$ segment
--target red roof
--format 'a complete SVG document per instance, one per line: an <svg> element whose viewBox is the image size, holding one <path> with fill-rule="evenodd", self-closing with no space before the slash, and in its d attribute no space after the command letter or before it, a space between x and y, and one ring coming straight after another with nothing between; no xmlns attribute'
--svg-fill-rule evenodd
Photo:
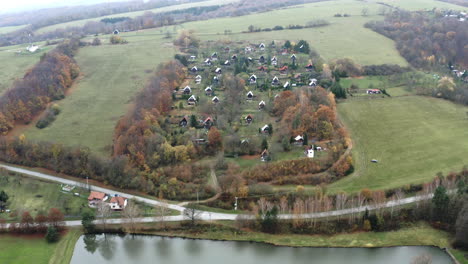
<svg viewBox="0 0 468 264"><path fill-rule="evenodd" d="M283 66L283 67L278 70L280 71L284 71L288 69L288 66Z"/></svg>
<svg viewBox="0 0 468 264"><path fill-rule="evenodd" d="M205 123L209 122L208 121L212 122L212 118L211 117L207 117L204 122Z"/></svg>
<svg viewBox="0 0 468 264"><path fill-rule="evenodd" d="M258 70L266 70L268 69L264 66L260 66L262 67L258 67Z"/></svg>
<svg viewBox="0 0 468 264"><path fill-rule="evenodd" d="M121 207L122 207L126 204L125 203L126 198L119 196L117 197L112 197L110 201L110 203L116 203Z"/></svg>
<svg viewBox="0 0 468 264"><path fill-rule="evenodd" d="M106 194L101 192L91 191L90 196L89 194L88 200L103 200L106 195Z"/></svg>

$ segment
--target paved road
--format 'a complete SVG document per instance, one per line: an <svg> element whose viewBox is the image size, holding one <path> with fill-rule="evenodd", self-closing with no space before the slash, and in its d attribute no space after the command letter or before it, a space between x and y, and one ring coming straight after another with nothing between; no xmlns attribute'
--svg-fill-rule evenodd
<svg viewBox="0 0 468 264"><path fill-rule="evenodd" d="M398 206L414 203L420 201L431 199L433 194L405 198L398 201L391 201L378 205L370 206L370 205L359 207L340 210L331 211L298 215L286 214L278 216L281 219L295 219L299 218L303 219L322 218L345 215L356 213L363 212L367 209L370 211L383 208L397 207ZM186 209L185 207L178 205L171 204L156 200L130 194L116 191L92 185L90 185L91 189L94 190L107 193L114 193L125 197L130 198L152 205L162 206L182 212ZM70 185L74 185L81 186L83 183L54 176L29 170L6 165L0 163L0 167L10 171L24 174L30 176L57 182ZM235 220L238 215L236 214L227 214L202 211L198 211L198 218L203 221L220 220ZM141 223L162 221L177 221L188 220L182 215L178 215L176 216L168 216L163 219L152 217L137 218L136 221ZM108 219L106 223L115 224L125 223L127 219ZM66 221L65 226L80 226L82 221L76 220L74 221Z"/></svg>

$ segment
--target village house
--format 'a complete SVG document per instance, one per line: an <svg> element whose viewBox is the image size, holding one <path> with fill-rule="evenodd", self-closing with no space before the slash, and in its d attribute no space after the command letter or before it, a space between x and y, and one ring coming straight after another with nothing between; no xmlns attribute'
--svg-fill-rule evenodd
<svg viewBox="0 0 468 264"><path fill-rule="evenodd" d="M211 127L211 125L212 127L214 123L211 117L207 117L203 122L204 128L206 129L210 129Z"/></svg>
<svg viewBox="0 0 468 264"><path fill-rule="evenodd" d="M282 49L281 55L288 55L289 53L288 49Z"/></svg>
<svg viewBox="0 0 468 264"><path fill-rule="evenodd" d="M282 67L279 69L280 74L286 74L288 70L288 66L286 65Z"/></svg>
<svg viewBox="0 0 468 264"><path fill-rule="evenodd" d="M246 46L244 50L245 50L245 53L248 53L252 52L252 48L250 46Z"/></svg>
<svg viewBox="0 0 468 264"><path fill-rule="evenodd" d="M210 66L212 65L212 62L210 58L208 58L204 61L205 65Z"/></svg>
<svg viewBox="0 0 468 264"><path fill-rule="evenodd" d="M273 78L271 84L275 86L279 85L279 83L280 85L279 80L277 76L273 76L275 77Z"/></svg>
<svg viewBox="0 0 468 264"><path fill-rule="evenodd" d="M184 127L186 127L188 123L187 117L183 117L181 121L179 122L179 126Z"/></svg>
<svg viewBox="0 0 468 264"><path fill-rule="evenodd" d="M205 88L205 95L210 96L212 95L213 91L212 87L210 86L209 86Z"/></svg>
<svg viewBox="0 0 468 264"><path fill-rule="evenodd" d="M254 96L253 92L251 91L250 91L246 94L247 100L252 100Z"/></svg>
<svg viewBox="0 0 468 264"><path fill-rule="evenodd" d="M261 100L263 101L259 102L258 106L259 108L259 110L264 109L265 105L266 105L265 101Z"/></svg>
<svg viewBox="0 0 468 264"><path fill-rule="evenodd" d="M212 99L212 102L216 104L217 103L219 102L219 98L216 96L215 95Z"/></svg>
<svg viewBox="0 0 468 264"><path fill-rule="evenodd" d="M305 151L304 152L305 155L309 158L314 158L314 151L313 147L307 147Z"/></svg>
<svg viewBox="0 0 468 264"><path fill-rule="evenodd" d="M295 54L292 54L290 58L291 58L293 64L295 64L297 58Z"/></svg>
<svg viewBox="0 0 468 264"><path fill-rule="evenodd" d="M253 120L253 116L249 114L249 116L248 114L245 118L247 124L251 124Z"/></svg>
<svg viewBox="0 0 468 264"><path fill-rule="evenodd" d="M271 60L271 65L276 66L278 65L278 61L275 55Z"/></svg>
<svg viewBox="0 0 468 264"><path fill-rule="evenodd" d="M249 57L247 58L249 62L253 62L253 58L251 57Z"/></svg>
<svg viewBox="0 0 468 264"><path fill-rule="evenodd" d="M225 53L229 53L230 51L230 47L225 47L224 50Z"/></svg>
<svg viewBox="0 0 468 264"><path fill-rule="evenodd" d="M105 193L93 191L92 190L88 198L88 203L89 207L97 207L99 203L104 202L108 199L108 197Z"/></svg>
<svg viewBox="0 0 468 264"><path fill-rule="evenodd" d="M311 86L315 87L317 84L317 79L310 79L309 82L309 86Z"/></svg>
<svg viewBox="0 0 468 264"><path fill-rule="evenodd" d="M218 84L219 80L218 76L214 76L213 79L213 84Z"/></svg>
<svg viewBox="0 0 468 264"><path fill-rule="evenodd" d="M195 61L196 60L196 56L192 55L190 57L190 61Z"/></svg>
<svg viewBox="0 0 468 264"><path fill-rule="evenodd" d="M314 69L314 66L310 63L305 67L307 71L310 71Z"/></svg>
<svg viewBox="0 0 468 264"><path fill-rule="evenodd" d="M113 32L114 35L116 35L120 34L120 31L117 29L116 28Z"/></svg>
<svg viewBox="0 0 468 264"><path fill-rule="evenodd" d="M301 135L297 135L294 139L294 143L298 145L302 145L304 141L304 139Z"/></svg>
<svg viewBox="0 0 468 264"><path fill-rule="evenodd" d="M267 149L264 149L260 156L262 162L265 162L269 160L270 159L269 157L269 153Z"/></svg>
<svg viewBox="0 0 468 264"><path fill-rule="evenodd" d="M259 62L260 64L264 64L265 62L265 58L263 55L259 57Z"/></svg>
<svg viewBox="0 0 468 264"><path fill-rule="evenodd" d="M269 133L269 126L267 125L265 125L261 128L261 132L265 134Z"/></svg>
<svg viewBox="0 0 468 264"><path fill-rule="evenodd" d="M379 89L369 89L365 92L368 94L380 94L383 92Z"/></svg>
<svg viewBox="0 0 468 264"><path fill-rule="evenodd" d="M26 49L28 51L31 53L32 53L36 52L39 48L39 46L33 44L29 45Z"/></svg>
<svg viewBox="0 0 468 264"><path fill-rule="evenodd" d="M114 210L123 210L127 205L128 199L124 197L119 196L116 196L112 197L109 204L111 209Z"/></svg>
<svg viewBox="0 0 468 264"><path fill-rule="evenodd" d="M198 70L199 69L195 66L193 66L190 71L193 73L196 73Z"/></svg>
<svg viewBox="0 0 468 264"><path fill-rule="evenodd" d="M187 100L188 105L195 105L197 101L196 97L193 95Z"/></svg>
<svg viewBox="0 0 468 264"><path fill-rule="evenodd" d="M186 86L183 90L183 94L188 94L186 95L191 94L192 91L190 87L188 86Z"/></svg>
<svg viewBox="0 0 468 264"><path fill-rule="evenodd" d="M222 69L220 68L216 68L215 71L216 74L221 74L222 73Z"/></svg>
<svg viewBox="0 0 468 264"><path fill-rule="evenodd" d="M199 75L198 74L195 78L195 80L196 84L200 84L202 80L202 77Z"/></svg>
<svg viewBox="0 0 468 264"><path fill-rule="evenodd" d="M266 46L264 45L266 44L262 43L259 45L259 49L262 51L264 51Z"/></svg>
<svg viewBox="0 0 468 264"><path fill-rule="evenodd" d="M223 65L226 66L232 65L231 64L229 60L228 60L226 60Z"/></svg>
<svg viewBox="0 0 468 264"><path fill-rule="evenodd" d="M250 76L249 80L250 84L256 84L257 80L257 76L255 75L251 75L253 76Z"/></svg>
<svg viewBox="0 0 468 264"><path fill-rule="evenodd" d="M288 88L290 84L288 80L283 86L284 89Z"/></svg>
<svg viewBox="0 0 468 264"><path fill-rule="evenodd" d="M266 72L267 71L267 67L263 66L261 66L257 68L260 72Z"/></svg>
<svg viewBox="0 0 468 264"><path fill-rule="evenodd" d="M210 57L212 61L216 61L218 58L217 52L215 52L210 56L212 57Z"/></svg>
<svg viewBox="0 0 468 264"><path fill-rule="evenodd" d="M236 61L237 60L237 56L235 53L231 58L231 60Z"/></svg>

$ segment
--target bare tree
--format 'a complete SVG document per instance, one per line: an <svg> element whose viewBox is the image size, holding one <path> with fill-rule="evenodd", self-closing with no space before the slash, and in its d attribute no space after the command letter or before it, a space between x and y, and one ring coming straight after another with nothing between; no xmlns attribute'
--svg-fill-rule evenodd
<svg viewBox="0 0 468 264"><path fill-rule="evenodd" d="M155 216L156 222L160 222L163 228L166 229L166 223L167 217L170 211L170 209L164 206L155 206L155 208L154 208L156 213Z"/></svg>
<svg viewBox="0 0 468 264"><path fill-rule="evenodd" d="M280 211L280 214L285 214L289 213L289 210L288 201L286 197L287 196L282 196L280 199L280 203L279 207Z"/></svg>
<svg viewBox="0 0 468 264"><path fill-rule="evenodd" d="M197 210L195 204L189 204L183 212L183 216L190 221L190 222L193 227L200 218L201 212L202 211Z"/></svg>
<svg viewBox="0 0 468 264"><path fill-rule="evenodd" d="M136 232L137 226L137 218L141 216L141 212L137 205L136 205L135 201L129 201L127 205L124 209L123 211L123 215L126 220L126 224L125 228L132 233Z"/></svg>
<svg viewBox="0 0 468 264"><path fill-rule="evenodd" d="M99 202L97 206L97 217L100 221L103 226L104 230L106 230L107 226L107 221L110 217L112 213L112 211L110 207L107 203L101 202Z"/></svg>
<svg viewBox="0 0 468 264"><path fill-rule="evenodd" d="M348 198L346 193L345 192L341 192L337 194L336 197L335 206L336 204L336 210L341 210L345 209L345 206ZM338 216L338 221L340 218L340 216Z"/></svg>

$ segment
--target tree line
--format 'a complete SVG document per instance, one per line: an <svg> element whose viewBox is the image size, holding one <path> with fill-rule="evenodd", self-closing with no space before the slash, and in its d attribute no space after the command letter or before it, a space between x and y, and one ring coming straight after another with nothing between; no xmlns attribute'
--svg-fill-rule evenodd
<svg viewBox="0 0 468 264"><path fill-rule="evenodd" d="M64 98L66 90L70 87L79 74L79 68L73 58L79 47L79 40L67 40L50 52L43 55L38 63L31 69L27 72L23 78L15 82L12 87L0 97L0 133L5 134L14 128L15 124L20 122L27 124L38 114L46 108L49 102Z"/></svg>

